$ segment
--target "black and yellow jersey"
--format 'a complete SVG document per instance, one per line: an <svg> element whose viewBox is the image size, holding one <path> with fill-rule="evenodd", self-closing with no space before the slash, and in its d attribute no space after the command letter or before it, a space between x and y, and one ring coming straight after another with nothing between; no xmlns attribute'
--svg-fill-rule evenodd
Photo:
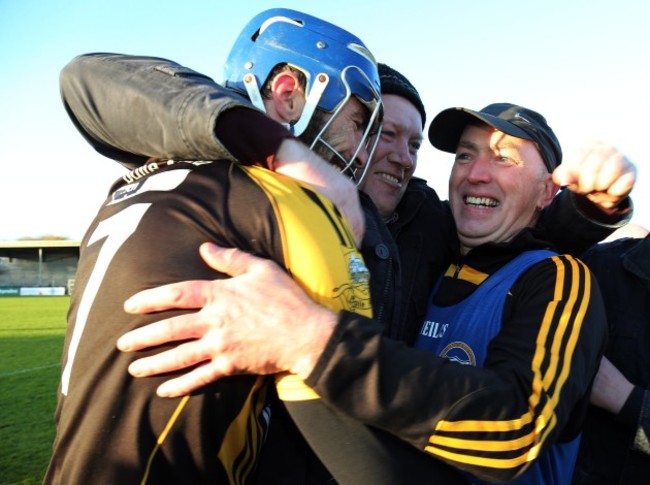
<svg viewBox="0 0 650 485"><path fill-rule="evenodd" d="M267 426L266 392L274 379L260 376L238 376L220 380L180 399L157 398L155 390L170 375L135 380L127 372L128 363L148 353L124 354L116 349L115 342L124 332L181 312L171 311L149 315L128 315L122 310L124 301L138 291L177 281L224 278L201 261L198 250L201 243L211 241L226 247L235 247L273 260L285 268L315 300L334 310L344 309L370 316L369 274L345 220L332 203L304 184L258 167L245 167L227 162L186 162L158 161L136 169L115 185L83 239L75 288L70 307L62 361L63 371L57 409L57 435L45 483L246 483L255 467ZM253 293L249 304L263 305ZM163 347L149 351L157 354Z"/></svg>

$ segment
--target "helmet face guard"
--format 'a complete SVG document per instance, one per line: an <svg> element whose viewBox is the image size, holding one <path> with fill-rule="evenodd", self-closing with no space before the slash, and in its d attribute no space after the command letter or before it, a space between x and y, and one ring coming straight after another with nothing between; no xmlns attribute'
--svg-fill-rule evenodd
<svg viewBox="0 0 650 485"><path fill-rule="evenodd" d="M247 96L255 106L264 111L264 106L260 89L267 81L276 66L287 64L303 72L306 78L306 104L299 120L290 128L297 137L304 132L317 108L332 115L312 144L321 143L328 147L337 159L342 160L344 169L359 183L361 179L355 160L361 149L368 149L369 160L375 145L367 142L379 128L382 115L379 78L375 59L359 38L332 24L306 14L292 10L279 8L265 11L253 18L238 37L225 64L224 74L225 86ZM322 136L351 96L355 96L369 111L369 123L353 156L348 161L324 141Z"/></svg>
<svg viewBox="0 0 650 485"><path fill-rule="evenodd" d="M327 121L318 132L311 143L310 148L324 147L331 155L328 160L355 181L357 185L361 183L370 165L379 137L378 135L381 129L382 107L379 94L374 88L371 82L363 71L359 70L356 66L348 66L341 72L341 82L346 88L346 93ZM328 129L333 123L345 105L353 96L365 106L369 114L366 126L357 146L351 156L347 158L328 142L325 136ZM364 149L367 153L367 162L361 167L358 162L359 152Z"/></svg>

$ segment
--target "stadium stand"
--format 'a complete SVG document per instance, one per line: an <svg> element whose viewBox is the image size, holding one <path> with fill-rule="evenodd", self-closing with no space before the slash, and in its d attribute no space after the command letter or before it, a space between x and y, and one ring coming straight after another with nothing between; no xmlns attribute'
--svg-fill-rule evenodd
<svg viewBox="0 0 650 485"><path fill-rule="evenodd" d="M25 291L21 292L20 289L32 288L31 294L48 294L45 288L65 288L65 293L69 294L73 288L75 275L79 258L79 249L80 241L58 240L26 240L24 241L0 242L0 295L25 294L31 293ZM44 289L39 293L38 288Z"/></svg>

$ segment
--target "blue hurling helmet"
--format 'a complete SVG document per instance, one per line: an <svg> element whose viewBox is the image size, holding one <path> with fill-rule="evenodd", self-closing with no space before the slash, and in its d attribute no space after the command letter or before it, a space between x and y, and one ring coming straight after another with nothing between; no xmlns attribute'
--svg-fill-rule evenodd
<svg viewBox="0 0 650 485"><path fill-rule="evenodd" d="M371 136L380 128L381 114L380 82L374 57L359 38L336 26L320 19L294 10L275 8L260 13L249 22L238 37L225 63L224 78L226 86L248 97L255 106L265 111L260 89L267 81L271 73L278 65L287 64L301 71L306 77L306 104L299 120L291 128L296 136L301 135L309 124L316 108L333 115L312 142L312 149L319 143L325 145L334 155L334 163L350 174L359 183L369 164L367 162L360 175L356 161L358 154L364 147L368 150L369 162L378 137ZM348 161L323 139L323 134L351 96L355 96L369 111L369 121L360 143Z"/></svg>

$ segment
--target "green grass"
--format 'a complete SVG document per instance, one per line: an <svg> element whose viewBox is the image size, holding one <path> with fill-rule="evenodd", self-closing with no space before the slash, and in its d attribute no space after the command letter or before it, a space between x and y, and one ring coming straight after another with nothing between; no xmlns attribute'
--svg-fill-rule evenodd
<svg viewBox="0 0 650 485"><path fill-rule="evenodd" d="M69 304L69 297L0 297L0 484L40 484L47 465L55 432L54 421L57 388L60 377L60 362L66 323L66 315Z"/></svg>

